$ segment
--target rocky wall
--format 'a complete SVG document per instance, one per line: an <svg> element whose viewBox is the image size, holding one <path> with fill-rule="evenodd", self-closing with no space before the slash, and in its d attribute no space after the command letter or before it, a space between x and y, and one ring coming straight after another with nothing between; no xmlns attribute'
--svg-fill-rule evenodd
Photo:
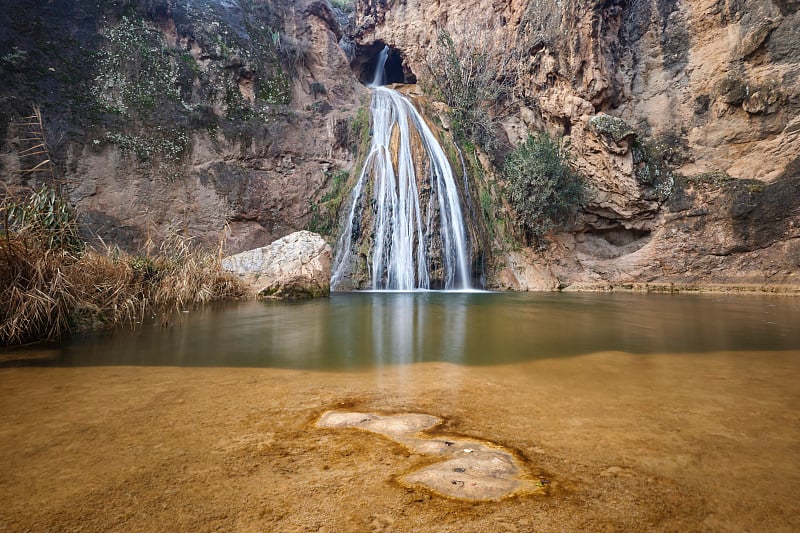
<svg viewBox="0 0 800 533"><path fill-rule="evenodd" d="M6 185L35 185L51 176L18 173L36 163L18 156L27 147L13 124L35 104L41 105L48 142L56 167L56 178L78 210L89 239L96 237L132 249L168 231L182 231L210 245L222 240L230 253L256 247L311 224L316 203L326 194L335 175L348 171L355 162L347 130L367 91L350 72L348 60L338 44L343 32L328 2L278 0L217 2L208 0L107 2L52 0L2 6L6 16L0 24L0 68L6 81L1 89L0 173Z"/></svg>
<svg viewBox="0 0 800 533"><path fill-rule="evenodd" d="M800 148L800 2L715 0L482 0L475 2L401 0L359 0L355 39L363 44L379 40L401 51L424 85L425 61L439 31L447 31L456 41L478 37L490 47L513 58L507 65L507 77L514 83L504 130L513 146L533 130L544 128L567 137L575 158L573 164L586 176L589 196L577 225L553 237L549 250L508 251L493 280L497 286L515 288L618 286L634 283L747 284L793 285L800 282L798 251Z"/></svg>

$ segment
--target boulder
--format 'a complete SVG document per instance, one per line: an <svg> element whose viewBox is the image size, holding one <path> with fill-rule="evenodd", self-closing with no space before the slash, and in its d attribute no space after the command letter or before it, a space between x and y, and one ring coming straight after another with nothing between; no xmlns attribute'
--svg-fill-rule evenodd
<svg viewBox="0 0 800 533"><path fill-rule="evenodd" d="M267 246L243 252L224 258L222 262L225 269L240 276L248 282L257 296L265 298L303 299L329 296L330 290L331 264L332 253L331 248L320 235L307 231L299 231L277 240Z"/></svg>

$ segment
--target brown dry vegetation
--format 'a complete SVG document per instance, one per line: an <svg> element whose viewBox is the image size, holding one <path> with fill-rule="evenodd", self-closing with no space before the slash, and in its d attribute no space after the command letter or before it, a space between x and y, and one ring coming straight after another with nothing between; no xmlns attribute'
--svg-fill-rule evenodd
<svg viewBox="0 0 800 533"><path fill-rule="evenodd" d="M78 237L74 214L66 203L51 189L44 187L37 191L27 191L24 195L7 193L0 204L0 343L7 346L57 339L74 332L98 331L122 325L134 326L148 317L219 300L243 296L245 292L241 280L223 271L219 255L195 247L190 238L177 234L168 235L157 248L150 240L141 254L133 255L108 246L100 250L85 247Z"/></svg>

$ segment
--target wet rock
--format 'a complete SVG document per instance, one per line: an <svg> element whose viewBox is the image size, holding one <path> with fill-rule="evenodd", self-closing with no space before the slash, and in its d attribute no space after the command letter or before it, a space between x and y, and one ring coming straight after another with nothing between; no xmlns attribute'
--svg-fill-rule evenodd
<svg viewBox="0 0 800 533"><path fill-rule="evenodd" d="M322 297L329 295L330 291L331 261L331 248L319 235L306 231L299 231L277 240L265 247L247 251L223 259L223 265L226 270L238 274L251 284L255 293L260 297L269 298L302 299Z"/></svg>
<svg viewBox="0 0 800 533"><path fill-rule="evenodd" d="M546 290L574 284L667 283L797 283L794 250L799 223L796 211L783 209L785 216L778 224L769 206L771 190L783 190L792 205L797 205L800 191L775 181L799 175L794 163L800 156L797 118L800 114L800 14L797 1L752 0L748 2L655 0L634 5L629 2L488 0L466 3L453 0L388 2L372 0L360 3L359 20L371 19L354 38L363 45L380 40L403 52L408 64L420 73L439 30L446 29L457 43L470 40L476 12L487 29L484 36L500 50L515 49L519 59L511 64L514 86L508 109L513 109L504 125L513 143L523 142L528 131L545 129L568 136L573 166L585 176L589 194L580 223L563 234L552 236L553 246L542 254L530 250L506 255L489 275L491 287ZM649 142L668 147L678 172L664 173L635 150ZM675 176L703 175L715 171L741 181L746 193L732 193L734 187L683 183ZM752 203L729 208L746 200Z"/></svg>

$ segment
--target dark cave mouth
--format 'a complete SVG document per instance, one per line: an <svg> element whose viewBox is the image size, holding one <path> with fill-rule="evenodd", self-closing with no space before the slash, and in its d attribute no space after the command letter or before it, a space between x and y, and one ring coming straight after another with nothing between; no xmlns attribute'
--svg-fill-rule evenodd
<svg viewBox="0 0 800 533"><path fill-rule="evenodd" d="M368 85L374 78L380 53L387 44L383 41L379 40L367 45L356 45L354 57L351 66L361 83ZM400 50L389 45L389 51L384 70L384 84L389 85L394 83L409 84L415 84L417 80L416 76L404 61L404 54Z"/></svg>

